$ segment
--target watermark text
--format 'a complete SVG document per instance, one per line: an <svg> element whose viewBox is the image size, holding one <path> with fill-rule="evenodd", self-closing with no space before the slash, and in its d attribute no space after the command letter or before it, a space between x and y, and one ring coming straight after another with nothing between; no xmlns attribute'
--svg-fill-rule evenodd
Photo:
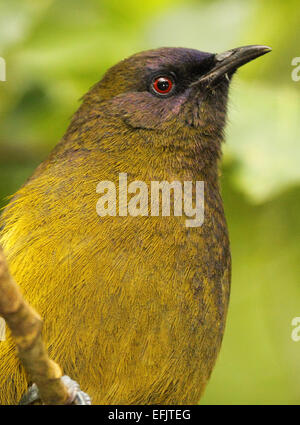
<svg viewBox="0 0 300 425"><path fill-rule="evenodd" d="M96 208L97 213L100 217L109 216L119 216L124 217L128 215L133 217L142 216L158 216L167 217L171 216L172 212L175 217L183 216L183 214L189 218L185 220L186 227L197 227L202 226L204 219L204 181L184 181L183 184L179 181L173 181L170 183L166 181L151 181L149 187L144 181L134 181L128 184L127 179L127 173L119 173L119 180L118 191L115 184L111 181L106 180L98 183L96 192L101 195L97 203ZM117 196L118 198L118 212L117 209ZM128 195L132 195L128 200Z"/></svg>

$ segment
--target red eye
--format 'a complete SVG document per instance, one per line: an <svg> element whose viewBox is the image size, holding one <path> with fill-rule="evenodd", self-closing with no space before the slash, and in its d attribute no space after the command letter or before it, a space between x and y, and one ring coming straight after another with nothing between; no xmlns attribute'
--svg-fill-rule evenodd
<svg viewBox="0 0 300 425"><path fill-rule="evenodd" d="M156 93L164 95L165 94L169 94L173 87L173 82L170 78L166 77L157 77L152 84L153 89Z"/></svg>

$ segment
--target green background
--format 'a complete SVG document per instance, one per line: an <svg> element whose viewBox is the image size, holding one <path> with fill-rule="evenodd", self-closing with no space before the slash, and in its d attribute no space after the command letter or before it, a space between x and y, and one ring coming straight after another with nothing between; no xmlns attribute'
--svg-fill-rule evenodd
<svg viewBox="0 0 300 425"><path fill-rule="evenodd" d="M5 205L5 198L19 187L62 136L73 113L79 105L79 99L103 74L107 68L126 56L141 50L164 46L191 47L213 52L218 52L245 44L265 44L273 47L273 52L240 69L232 84L221 184L231 238L233 262L232 294L227 326L221 353L202 402L206 404L300 404L300 343L291 339L291 320L300 314L299 256L300 214L300 83L292 80L292 59L300 56L300 6L298 0L231 0L213 1L153 0L149 1L81 0L0 0L0 55L7 61L7 82L0 82L0 205Z"/></svg>

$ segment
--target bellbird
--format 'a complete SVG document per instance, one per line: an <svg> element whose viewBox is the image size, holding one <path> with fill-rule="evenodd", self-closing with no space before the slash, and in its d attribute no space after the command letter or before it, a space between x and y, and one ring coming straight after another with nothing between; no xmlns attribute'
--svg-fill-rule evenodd
<svg viewBox="0 0 300 425"><path fill-rule="evenodd" d="M71 378L76 380L96 404L193 404L198 403L213 369L223 336L230 290L231 259L227 228L218 183L218 165L224 133L229 85L232 77L238 67L271 50L265 46L245 46L218 55L185 48L162 48L135 54L109 69L102 79L86 94L65 135L52 152L11 200L1 216L1 243L4 248L12 275L20 286L26 300L40 313L44 320L43 334L51 356ZM123 208L119 214L98 214L96 207L99 197L96 190L100 181L111 182L119 189L119 173L126 173L128 181L150 182L204 182L204 220L201 226L186 226L187 214L151 215L148 210L132 216ZM0 345L0 404L16 404L28 387L25 374L16 356L10 334ZM195 206L196 192L193 187L191 203ZM175 195L171 189L171 200L175 202ZM106 206L112 201L108 196Z"/></svg>

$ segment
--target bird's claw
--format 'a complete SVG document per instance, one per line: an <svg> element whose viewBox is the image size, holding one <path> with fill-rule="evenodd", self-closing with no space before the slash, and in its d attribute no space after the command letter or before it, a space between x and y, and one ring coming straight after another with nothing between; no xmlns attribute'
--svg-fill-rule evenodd
<svg viewBox="0 0 300 425"><path fill-rule="evenodd" d="M28 405L32 404L37 401L40 400L39 392L38 388L36 384L32 384L28 389L26 393L22 396L18 404L21 405Z"/></svg>
<svg viewBox="0 0 300 425"><path fill-rule="evenodd" d="M88 394L80 390L79 384L68 376L65 375L61 378L63 383L67 387L69 394L69 398L66 404L83 405L91 405L91 400ZM40 400L40 396L38 388L36 384L32 384L27 391L22 397L18 405L27 405L32 404L37 401Z"/></svg>
<svg viewBox="0 0 300 425"><path fill-rule="evenodd" d="M65 375L61 378L64 384L68 389L70 395L69 402L66 404L85 405L91 405L91 399L87 393L83 392L80 388L79 384L68 376L66 375Z"/></svg>

